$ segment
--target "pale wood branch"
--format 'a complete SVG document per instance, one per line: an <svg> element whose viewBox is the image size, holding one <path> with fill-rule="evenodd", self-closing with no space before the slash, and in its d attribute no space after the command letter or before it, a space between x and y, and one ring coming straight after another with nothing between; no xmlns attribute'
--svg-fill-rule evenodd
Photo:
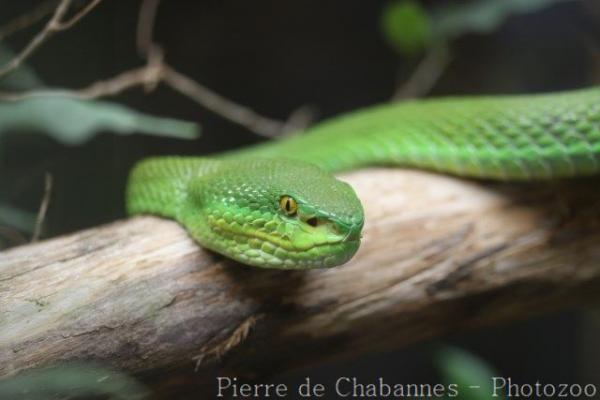
<svg viewBox="0 0 600 400"><path fill-rule="evenodd" d="M197 386L213 394L215 373L253 380L296 367L339 357L383 350L446 333L587 303L600 297L600 193L597 179L550 184L488 184L414 171L370 169L341 176L353 185L365 205L366 221L363 244L356 257L347 265L329 270L297 271L267 271L242 266L197 247L177 223L153 217L139 217L0 252L0 376L10 376L20 371L68 360L96 360L133 373L162 377L152 384L170 394Z"/></svg>

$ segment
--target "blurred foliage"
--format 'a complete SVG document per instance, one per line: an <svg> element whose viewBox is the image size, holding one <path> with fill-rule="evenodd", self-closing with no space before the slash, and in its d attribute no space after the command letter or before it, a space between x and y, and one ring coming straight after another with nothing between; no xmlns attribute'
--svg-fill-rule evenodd
<svg viewBox="0 0 600 400"><path fill-rule="evenodd" d="M23 399L32 400L71 399L75 397L80 398L84 396L88 398L106 398L116 400L139 400L148 398L150 394L148 390L134 379L125 374L91 364L72 363L57 367L30 371L11 378L0 380L0 398L15 400Z"/></svg>
<svg viewBox="0 0 600 400"><path fill-rule="evenodd" d="M39 96L29 97L16 101L0 101L0 135L8 132L33 131L47 134L66 144L81 144L100 132L110 132L123 134L138 133L187 139L192 139L198 136L199 128L196 123L143 114L120 104L112 102L80 99L76 97L62 94L44 94ZM23 65L0 81L0 88L12 90L35 90L44 86L42 81L29 66ZM4 46L0 46L0 66L11 59L13 53Z"/></svg>
<svg viewBox="0 0 600 400"><path fill-rule="evenodd" d="M401 54L410 57L435 44L446 43L465 34L474 32L485 33L495 30L511 15L534 12L550 6L555 3L574 0L475 0L467 2L450 2L427 12L417 0L397 0L389 3L384 7L381 17L381 29L388 42Z"/></svg>
<svg viewBox="0 0 600 400"><path fill-rule="evenodd" d="M424 9L414 0L401 1L388 3L384 8L381 20L381 28L389 43L400 53L409 56L413 56L421 52L423 48L428 47L428 44L431 39L431 28L429 18Z"/></svg>
<svg viewBox="0 0 600 400"><path fill-rule="evenodd" d="M432 22L438 36L445 39L453 39L467 33L474 32L485 33L493 31L499 27L507 18L513 15L528 13L538 11L559 2L570 1L574 0L481 0L463 4L457 3L451 3L444 7L434 11L432 15Z"/></svg>
<svg viewBox="0 0 600 400"><path fill-rule="evenodd" d="M10 74L3 77L0 81L0 88L7 90L24 90L45 87L43 82L28 65L24 64ZM0 65L4 65L8 63L14 55L13 52L0 42Z"/></svg>
<svg viewBox="0 0 600 400"><path fill-rule="evenodd" d="M32 233L35 223L36 219L36 215L32 213L19 209L8 204L2 203L0 201L0 223L2 223L17 229L23 232Z"/></svg>
<svg viewBox="0 0 600 400"><path fill-rule="evenodd" d="M436 357L436 363L447 385L448 384L457 384L458 388L459 396L453 398L461 400L487 400L492 399L493 390L492 381L492 377L499 376L485 361L464 350L452 347L446 347L439 351ZM501 394L498 398L505 398ZM475 386L479 388L469 388Z"/></svg>
<svg viewBox="0 0 600 400"><path fill-rule="evenodd" d="M80 144L88 140L97 133L105 131L124 134L129 133L142 133L163 136L168 136L188 139L196 137L198 132L197 125L193 123L168 118L156 117L140 113L118 104L102 101L87 101L68 96L58 95L43 95L16 101L0 102L0 133L23 131L37 131L45 133L64 143L71 144Z"/></svg>
<svg viewBox="0 0 600 400"><path fill-rule="evenodd" d="M197 137L199 133L199 127L196 123L144 114L114 102L81 99L64 94L47 94L43 93L18 100L0 100L0 140L4 134L23 132L37 132L48 135L61 143L76 145L84 143L100 132L109 132L121 134L141 133L151 135L190 139ZM0 80L0 89L8 91L24 91L47 90L43 82L31 67L25 64ZM35 221L34 214L0 202L0 223L28 233L33 232ZM0 43L0 65L7 63L14 55L10 49Z"/></svg>

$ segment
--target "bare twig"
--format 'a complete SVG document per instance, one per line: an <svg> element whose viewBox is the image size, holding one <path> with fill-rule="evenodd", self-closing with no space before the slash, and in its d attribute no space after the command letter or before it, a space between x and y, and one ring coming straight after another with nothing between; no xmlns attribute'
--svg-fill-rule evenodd
<svg viewBox="0 0 600 400"><path fill-rule="evenodd" d="M98 81L87 87L76 92L81 97L87 99L92 99L96 98L116 95L124 91L137 86L143 86L147 92L153 90L162 78L164 65L160 62L155 64L151 63L143 67L124 72L110 79Z"/></svg>
<svg viewBox="0 0 600 400"><path fill-rule="evenodd" d="M139 14L136 35L136 44L140 55L147 58L151 55L152 47L157 45L153 41L153 33L156 16L160 0L144 0L141 4Z"/></svg>
<svg viewBox="0 0 600 400"><path fill-rule="evenodd" d="M45 179L44 190L44 194L41 201L36 220L34 231L32 237L31 242L35 242L39 239L51 196L53 180L52 179L52 175L46 172Z"/></svg>
<svg viewBox="0 0 600 400"><path fill-rule="evenodd" d="M284 124L281 133L282 136L288 136L300 132L305 129L309 126L314 122L316 118L318 113L316 108L312 105L304 105L291 112Z"/></svg>
<svg viewBox="0 0 600 400"><path fill-rule="evenodd" d="M98 81L81 89L52 89L13 93L9 92L0 92L0 101L18 101L36 97L55 96L70 96L88 100L103 97L116 95L134 87L143 86L146 91L151 91L162 81L173 89L219 115L248 129L262 136L273 137L300 130L312 120L310 110L305 107L292 114L286 122L262 116L249 108L231 101L181 73L165 63L162 50L152 39L152 35L157 8L159 4L159 0L144 0L142 4L139 16L137 34L137 43L139 51L147 60L147 65L124 72L109 79ZM9 72L13 70L54 31L69 28L98 4L101 0L94 0L67 22L61 22L70 0L63 0L51 20L43 31L30 52L24 51L12 61L5 69L10 68Z"/></svg>
<svg viewBox="0 0 600 400"><path fill-rule="evenodd" d="M182 74L170 67L166 66L164 72L163 80L167 85L190 98L210 110L257 133L263 136L272 137L278 136L283 130L284 124L280 121L261 116L249 108L238 104L231 101Z"/></svg>
<svg viewBox="0 0 600 400"><path fill-rule="evenodd" d="M87 87L76 90L56 89L27 91L29 92L12 93L6 92L0 93L0 100L7 101L18 101L33 98L57 96L69 96L89 100L102 97L113 96L134 87L143 86L150 90L158 83L163 81L172 88L210 110L263 136L270 137L279 136L282 132L296 129L291 127L285 129L286 123L259 115L251 109L233 102L218 94L161 62L149 62L146 66L124 72L112 78L96 82Z"/></svg>
<svg viewBox="0 0 600 400"><path fill-rule="evenodd" d="M398 87L392 97L393 101L403 100L405 99L421 97L428 93L433 87L449 64L451 60L448 49L445 45L439 45L430 48L425 56L418 65L413 73L402 85Z"/></svg>
<svg viewBox="0 0 600 400"><path fill-rule="evenodd" d="M262 116L247 107L236 103L212 91L203 85L182 74L166 64L161 64L162 79L168 86L198 103L208 109L223 117L241 125L262 136L273 137L298 129L295 119L289 118L287 122L280 121ZM161 0L144 0L141 4L136 35L136 41L139 53L148 59L149 64L158 58L162 61L162 57L155 56L158 51L162 54L159 46L153 41L153 33L158 7ZM302 117L306 117L306 113L303 113Z"/></svg>
<svg viewBox="0 0 600 400"><path fill-rule="evenodd" d="M56 24L55 29L58 31L69 29L78 22L96 7L102 0L91 0L87 5L80 10L67 21L62 21L59 19Z"/></svg>
<svg viewBox="0 0 600 400"><path fill-rule="evenodd" d="M0 41L21 30L28 28L39 21L54 10L57 2L56 0L48 0L41 3L32 10L15 18L0 28Z"/></svg>
<svg viewBox="0 0 600 400"><path fill-rule="evenodd" d="M34 52L48 39L57 32L70 28L93 9L102 0L92 0L87 6L82 9L67 21L62 21L67 12L71 4L71 0L61 0L50 19L45 26L43 30L38 33L20 53L13 58L4 67L0 68L0 78L9 74L15 70Z"/></svg>
<svg viewBox="0 0 600 400"><path fill-rule="evenodd" d="M95 82L88 86L80 89L71 90L67 89L58 89L36 90L15 93L11 92L0 92L0 100L5 101L19 101L33 98L63 96L80 98L81 99L90 100L103 97L114 96L134 87L150 85L152 83L160 81L161 71L162 66L147 65L146 66L126 71L108 79Z"/></svg>
<svg viewBox="0 0 600 400"><path fill-rule="evenodd" d="M24 49L2 68L0 68L0 77L4 76L12 72L18 68L26 58L30 56L38 47L54 33L56 32L56 27L58 23L63 17L68 10L70 4L70 0L62 0L56 8L52 17L45 26L43 30L36 35L33 39Z"/></svg>

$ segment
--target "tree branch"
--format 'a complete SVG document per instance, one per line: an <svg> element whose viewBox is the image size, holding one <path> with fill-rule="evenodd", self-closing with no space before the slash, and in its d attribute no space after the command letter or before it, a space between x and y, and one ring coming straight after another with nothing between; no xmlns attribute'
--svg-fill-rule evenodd
<svg viewBox="0 0 600 400"><path fill-rule="evenodd" d="M295 125L264 117L255 112L251 109L231 101L166 65L159 59L154 62L150 61L146 66L123 72L112 78L98 81L84 88L72 90L66 89L58 89L36 90L16 93L6 92L0 92L0 100L7 101L18 101L31 98L41 97L64 96L75 97L88 100L116 95L133 88L142 86L151 91L160 82L164 82L171 88L217 114L254 132L266 137L274 137L279 135L283 132L298 129Z"/></svg>
<svg viewBox="0 0 600 400"><path fill-rule="evenodd" d="M36 7L24 14L20 15L7 23L0 28L0 41L4 40L11 35L19 31L27 28L36 23L55 10L56 0L45 0L37 5Z"/></svg>
<svg viewBox="0 0 600 400"><path fill-rule="evenodd" d="M38 241L41 234L42 230L52 191L53 181L51 173L46 173L45 178L44 188L44 192L38 211L35 224L34 229L32 236L31 241L34 242Z"/></svg>
<svg viewBox="0 0 600 400"><path fill-rule="evenodd" d="M53 28L58 31L66 30L69 29L77 23L97 6L102 0L91 0L89 3L75 14L68 20L64 21L60 18L55 21L55 25Z"/></svg>
<svg viewBox="0 0 600 400"><path fill-rule="evenodd" d="M236 376L244 380L258 379L296 367L340 357L388 349L452 331L486 325L597 300L600 295L600 194L597 180L572 181L550 186L546 184L517 185L480 183L413 171L376 169L354 172L343 177L354 186L365 207L367 225L361 250L349 264L329 270L301 271L267 271L241 266L198 248L177 223L152 217L140 217L5 251L0 258L0 377L65 360L83 359L104 362L117 368L146 375L156 388L172 395L175 390L192 390L197 397L199 388L213 394L215 366L221 376Z"/></svg>
<svg viewBox="0 0 600 400"><path fill-rule="evenodd" d="M140 7L136 32L136 45L139 53L143 58L148 58L152 52L153 49L156 45L153 40L153 34L155 22L160 0L142 0Z"/></svg>
<svg viewBox="0 0 600 400"><path fill-rule="evenodd" d="M47 23L42 31L35 35L31 42L17 55L8 62L4 67L0 68L0 78L11 73L15 70L48 39L57 32L71 28L76 23L91 11L102 0L93 0L85 7L78 12L67 21L62 21L68 11L72 0L61 0L50 19Z"/></svg>
<svg viewBox="0 0 600 400"><path fill-rule="evenodd" d="M424 57L408 79L396 88L391 100L397 101L421 97L430 92L448 66L451 60L449 49L446 44L441 43L428 49Z"/></svg>
<svg viewBox="0 0 600 400"><path fill-rule="evenodd" d="M226 118L266 137L274 137L279 135L284 131L285 123L272 119L261 116L249 108L235 103L218 94L171 68L166 66L164 72L163 78L166 84L178 92L195 101L206 108Z"/></svg>

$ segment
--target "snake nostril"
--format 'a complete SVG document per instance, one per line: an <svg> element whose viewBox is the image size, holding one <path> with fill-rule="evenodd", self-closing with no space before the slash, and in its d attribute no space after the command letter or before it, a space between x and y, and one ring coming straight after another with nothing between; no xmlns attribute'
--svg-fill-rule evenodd
<svg viewBox="0 0 600 400"><path fill-rule="evenodd" d="M312 217L308 219L307 218L306 223L309 225L313 227L316 227L318 224L318 219L316 217Z"/></svg>

